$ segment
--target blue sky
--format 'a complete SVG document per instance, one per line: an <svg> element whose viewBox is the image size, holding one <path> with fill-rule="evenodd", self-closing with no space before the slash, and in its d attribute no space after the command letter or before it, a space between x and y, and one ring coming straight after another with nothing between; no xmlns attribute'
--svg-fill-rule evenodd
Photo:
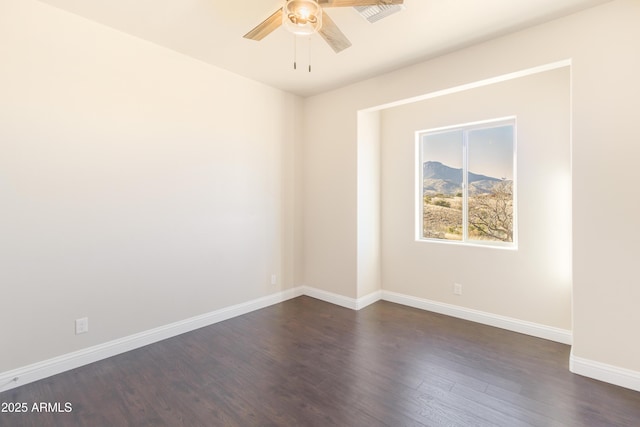
<svg viewBox="0 0 640 427"><path fill-rule="evenodd" d="M469 130L469 171L477 174L481 174L499 178L513 179L513 125L509 125ZM438 161L448 166L456 168L462 168L462 154L463 130L452 130L423 135L422 142L423 161Z"/></svg>

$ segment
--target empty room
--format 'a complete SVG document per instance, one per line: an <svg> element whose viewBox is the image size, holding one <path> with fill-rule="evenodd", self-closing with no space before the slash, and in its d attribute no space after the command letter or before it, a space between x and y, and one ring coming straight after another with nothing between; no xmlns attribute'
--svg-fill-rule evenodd
<svg viewBox="0 0 640 427"><path fill-rule="evenodd" d="M640 117L640 0L152 0L0 0L0 426L640 426L640 282L637 277L638 201L634 183L640 181L640 141L635 124Z"/></svg>

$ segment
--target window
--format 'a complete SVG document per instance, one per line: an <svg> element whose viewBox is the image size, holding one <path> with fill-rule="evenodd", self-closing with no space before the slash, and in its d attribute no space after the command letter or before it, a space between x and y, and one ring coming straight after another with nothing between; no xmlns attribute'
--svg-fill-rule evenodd
<svg viewBox="0 0 640 427"><path fill-rule="evenodd" d="M515 176L515 118L510 118L417 132L416 137L418 164L418 239L507 247L512 248L516 247Z"/></svg>

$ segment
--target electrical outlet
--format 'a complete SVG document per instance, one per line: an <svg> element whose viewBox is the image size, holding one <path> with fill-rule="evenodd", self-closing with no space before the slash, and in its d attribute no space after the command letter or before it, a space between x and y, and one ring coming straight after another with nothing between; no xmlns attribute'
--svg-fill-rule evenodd
<svg viewBox="0 0 640 427"><path fill-rule="evenodd" d="M453 292L454 294L458 295L462 295L462 284L456 283L454 283Z"/></svg>
<svg viewBox="0 0 640 427"><path fill-rule="evenodd" d="M276 274L272 274L271 277L271 285L276 285L277 283L277 276Z"/></svg>
<svg viewBox="0 0 640 427"><path fill-rule="evenodd" d="M87 316L83 318L77 319L75 321L75 331L76 335L79 334L87 333L89 329L89 325Z"/></svg>

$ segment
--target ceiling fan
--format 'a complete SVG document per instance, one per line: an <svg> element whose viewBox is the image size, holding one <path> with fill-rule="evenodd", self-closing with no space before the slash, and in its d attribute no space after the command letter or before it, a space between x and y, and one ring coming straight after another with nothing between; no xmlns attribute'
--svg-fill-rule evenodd
<svg viewBox="0 0 640 427"><path fill-rule="evenodd" d="M402 5L404 0L285 0L285 4L252 30L242 37L257 41L261 40L281 25L296 35L309 35L318 32L333 50L337 53L351 46L351 43L328 15L324 12L324 8L339 7L379 6Z"/></svg>

